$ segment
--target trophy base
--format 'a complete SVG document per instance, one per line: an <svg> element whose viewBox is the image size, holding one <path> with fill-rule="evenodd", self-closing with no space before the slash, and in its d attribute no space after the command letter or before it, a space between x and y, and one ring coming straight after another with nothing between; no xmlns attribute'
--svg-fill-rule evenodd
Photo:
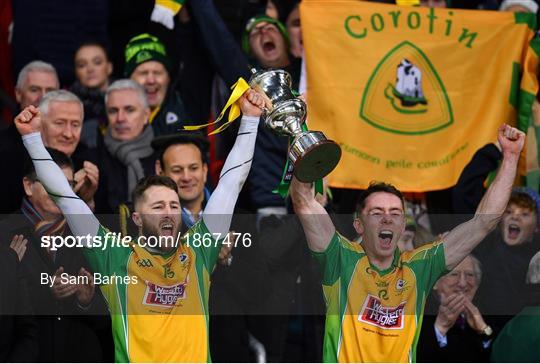
<svg viewBox="0 0 540 364"><path fill-rule="evenodd" d="M341 148L333 141L326 138L322 132L316 131L308 131L301 134L297 137L291 145L289 153L289 157L294 166L294 174L299 181L308 183L313 182L322 178L329 174L337 165L341 156Z"/></svg>

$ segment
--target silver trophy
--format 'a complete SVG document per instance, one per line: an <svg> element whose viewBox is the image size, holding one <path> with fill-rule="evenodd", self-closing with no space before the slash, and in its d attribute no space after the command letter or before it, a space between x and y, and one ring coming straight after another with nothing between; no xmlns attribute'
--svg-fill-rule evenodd
<svg viewBox="0 0 540 364"><path fill-rule="evenodd" d="M256 71L251 77L249 83L252 88L262 94L265 99L266 109L263 117L266 126L278 134L293 137L289 150L288 156L294 167L294 174L301 182L313 182L329 174L337 165L341 156L341 149L334 141L327 139L321 131L302 131L302 124L306 121L307 109L305 102L294 95L291 89L291 75L283 70Z"/></svg>

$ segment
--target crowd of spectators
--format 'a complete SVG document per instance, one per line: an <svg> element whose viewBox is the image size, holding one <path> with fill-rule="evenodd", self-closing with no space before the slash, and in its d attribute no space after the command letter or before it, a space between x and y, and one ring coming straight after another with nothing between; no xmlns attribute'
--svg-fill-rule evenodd
<svg viewBox="0 0 540 364"><path fill-rule="evenodd" d="M42 284L42 275L90 276L88 264L78 248L47 249L40 244L40 236L70 234L64 216L42 186L12 120L19 111L32 104L41 110L43 142L78 194L97 215L102 213L112 231L136 234L129 219L132 208L131 193L139 179L153 174L169 176L177 183L182 209L183 232L199 219L238 131L234 125L220 134L209 136L203 132L180 132L182 126L208 123L219 113L229 95L230 86L240 77L249 79L253 68L283 68L291 74L294 90L301 90L302 38L298 0L187 0L175 18L155 18L155 1L62 1L0 0L0 124L0 164L3 169L0 185L0 361L97 362L114 360L114 348L105 300L94 284L65 283ZM213 362L273 361L278 362L321 362L325 305L322 291L320 269L308 251L301 226L292 211L291 202L272 192L280 183L287 156L288 140L264 128L261 122L251 171L237 206L231 231L253 234L251 246L223 247L213 276L210 297L210 349ZM417 352L419 361L431 362L540 361L537 350L540 297L540 194L532 188L515 188L500 226L469 257L438 281L428 301ZM475 154L452 189L407 195L407 227L398 246L409 251L430 241L473 214L485 190L484 182L503 156L498 145L489 143ZM351 227L359 191L325 187L320 200L342 234L362 242ZM469 0L465 1L421 0L421 5L538 13L538 4L533 0Z"/></svg>

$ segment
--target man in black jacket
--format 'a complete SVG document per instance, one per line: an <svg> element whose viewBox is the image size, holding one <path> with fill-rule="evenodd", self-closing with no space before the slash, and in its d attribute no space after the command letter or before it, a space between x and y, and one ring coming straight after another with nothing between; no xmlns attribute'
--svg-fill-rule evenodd
<svg viewBox="0 0 540 364"><path fill-rule="evenodd" d="M22 187L20 183L23 165L19 156L27 155L14 124L5 129L0 132L0 163L5 169L10 171L10 178L3 178L0 182L0 189L3 191L10 191L10 193L4 193L0 194L0 213L10 213L18 209L23 195ZM46 93L59 89L59 82L55 68L51 64L40 61L32 61L23 67L18 75L15 90L15 94L18 107L21 110L30 105L38 106L41 100Z"/></svg>
<svg viewBox="0 0 540 364"><path fill-rule="evenodd" d="M145 176L154 174L154 151L151 146L154 135L153 127L148 126L150 113L150 109L146 97L144 89L135 81L126 79L116 81L108 87L105 97L106 109L108 120L108 128L103 140L104 145L99 148L100 186L96 199L96 211L102 213L116 213L121 203L131 202L131 192L139 180Z"/></svg>
<svg viewBox="0 0 540 364"><path fill-rule="evenodd" d="M33 317L28 314L32 312L26 277L19 263L25 254L27 241L21 234L13 237L9 246L6 244L0 245L0 338L0 362L36 362L38 358L38 326Z"/></svg>
<svg viewBox="0 0 540 364"><path fill-rule="evenodd" d="M422 362L489 362L490 346L494 337L492 328L487 324L482 314L474 302L474 298L482 278L482 272L480 263L474 256L470 255L455 268L451 272L440 278L434 287L435 293L428 302L427 311L433 306L436 316L430 315L432 312L426 312L423 323L417 351L417 361Z"/></svg>
<svg viewBox="0 0 540 364"><path fill-rule="evenodd" d="M110 336L106 336L108 323L105 317L94 316L97 314L106 315L106 310L100 294L96 294L89 270L80 248L69 248L64 246L59 248L48 246L43 238L54 236L67 236L69 232L63 215L38 180L32 163L28 160L24 173L23 184L25 193L19 213L8 216L0 225L0 240L3 244L12 241L13 236L22 235L28 239L27 250L21 261L21 267L27 274L28 290L32 308L23 314L29 315L33 313L38 326L38 345L39 355L35 361L56 362L99 361L111 359L106 357L103 349L111 340ZM51 157L62 169L68 179L75 185L72 161L65 154L50 148ZM89 284L71 282L72 277L88 276ZM93 314L87 318L80 315ZM53 283L51 277L58 277Z"/></svg>
<svg viewBox="0 0 540 364"><path fill-rule="evenodd" d="M80 197L91 206L97 187L99 171L94 163L95 159L93 151L79 145L83 118L83 105L76 95L64 90L50 91L40 99L39 106L43 116L43 128L42 135L45 145L61 151L73 159L78 172L75 179L79 182L76 190ZM0 188L2 192L0 200L0 212L5 214L14 212L20 206L20 202L24 195L22 183L24 162L28 157L21 140L17 135L16 129L12 126L0 135L0 164L9 171L0 181Z"/></svg>
<svg viewBox="0 0 540 364"><path fill-rule="evenodd" d="M184 125L189 125L191 122L179 94L171 86L171 63L164 45L156 36L145 33L133 37L125 47L125 76L130 78L144 87L151 112L149 116L149 122L152 126L155 136L171 134L175 133Z"/></svg>
<svg viewBox="0 0 540 364"><path fill-rule="evenodd" d="M231 86L241 77L248 81L251 76L252 67L259 69L276 68L284 69L291 74L293 89L297 90L299 85L301 62L290 54L288 33L284 25L277 20L264 15L259 15L252 18L246 23L241 47L231 34L218 12L212 1L207 0L189 2L190 9L201 36L215 66L217 72L227 86ZM286 215L285 203L282 197L271 192L279 185L287 159L288 138L280 136L269 130L261 123L259 128L252 169L246 185L249 202L246 207L259 213L260 217L275 214ZM222 155L226 156L236 134L234 128L218 135L217 159L223 159Z"/></svg>

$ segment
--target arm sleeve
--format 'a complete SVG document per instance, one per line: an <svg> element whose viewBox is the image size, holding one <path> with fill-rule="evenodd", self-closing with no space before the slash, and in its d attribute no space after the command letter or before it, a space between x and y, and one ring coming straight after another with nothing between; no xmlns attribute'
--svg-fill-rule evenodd
<svg viewBox="0 0 540 364"><path fill-rule="evenodd" d="M190 2L190 8L204 42L211 56L212 61L217 71L228 86L232 85L239 77L250 78L250 68L245 55L227 27L217 10L212 0L198 0Z"/></svg>
<svg viewBox="0 0 540 364"><path fill-rule="evenodd" d="M23 143L31 158L35 168L38 180L42 183L48 193L53 199L59 207L66 219L73 234L77 236L96 235L100 225L97 219L85 202L80 199L73 191L60 168L52 159L44 145L39 132L23 136Z"/></svg>
<svg viewBox="0 0 540 364"><path fill-rule="evenodd" d="M461 214L474 214L485 192L484 183L489 173L497 169L499 163L502 157L502 153L497 148L494 144L490 143L480 149L474 154L472 159L463 170L456 185L453 189L452 194L452 203L454 212Z"/></svg>
<svg viewBox="0 0 540 364"><path fill-rule="evenodd" d="M350 242L345 242L345 239L336 231L325 251L319 252L311 251L312 255L322 268L323 275L323 279L322 281L323 285L330 286L334 284L341 276L341 271L343 255L343 244L350 244Z"/></svg>
<svg viewBox="0 0 540 364"><path fill-rule="evenodd" d="M223 237L228 233L232 219L234 208L242 187L248 175L252 163L259 121L259 117L252 117L242 116L238 134L234 145L226 160L221 173L219 183L210 198L203 212L203 219L209 231L213 234L219 234Z"/></svg>
<svg viewBox="0 0 540 364"><path fill-rule="evenodd" d="M413 271L416 277L418 297L421 297L423 293L427 297L435 284L440 277L448 272L446 265L444 244L440 241L435 241L435 242L427 244L410 252L404 253L402 255L404 261L407 261L409 266Z"/></svg>
<svg viewBox="0 0 540 364"><path fill-rule="evenodd" d="M442 334L437 328L435 324L433 326L438 344L440 348L446 347L448 343L447 340L447 336Z"/></svg>

